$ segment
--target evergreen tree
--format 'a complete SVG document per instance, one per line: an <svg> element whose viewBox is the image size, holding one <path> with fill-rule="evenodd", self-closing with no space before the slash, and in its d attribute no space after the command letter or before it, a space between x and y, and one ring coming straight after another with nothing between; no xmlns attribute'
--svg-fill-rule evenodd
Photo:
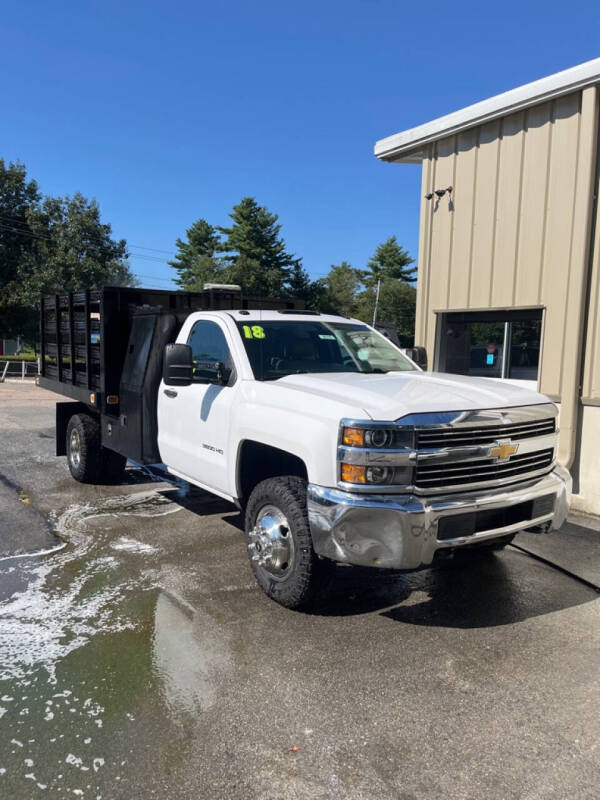
<svg viewBox="0 0 600 800"><path fill-rule="evenodd" d="M381 282L377 319L381 322L390 322L395 326L401 345L405 347L411 347L414 341L416 298L416 291L413 285L406 282L390 279L386 279ZM355 316L368 324L372 324L376 293L376 286L369 286L356 297Z"/></svg>
<svg viewBox="0 0 600 800"><path fill-rule="evenodd" d="M356 305L356 297L361 281L360 271L351 266L348 262L343 261L338 265L332 265L324 281L326 292L323 302L323 310L344 316L353 316Z"/></svg>
<svg viewBox="0 0 600 800"><path fill-rule="evenodd" d="M224 259L226 266L225 274L227 282L240 284L247 295L276 297L283 294L286 286L289 285L295 271L297 280L299 276L298 269L299 260L287 251L284 240L280 236L281 227L277 222L278 216L269 212L266 207L258 205L253 197L245 197L234 207L230 216L233 224L229 227L221 227L217 229L227 237L220 249L226 253Z"/></svg>
<svg viewBox="0 0 600 800"><path fill-rule="evenodd" d="M287 285L288 292L292 297L306 300L310 297L312 283L309 276L300 259L297 259L291 270Z"/></svg>
<svg viewBox="0 0 600 800"><path fill-rule="evenodd" d="M414 262L407 251L399 245L395 235L378 246L374 254L369 261L366 270L362 271L362 278L364 285L368 287L377 284L378 280L392 279L409 282L415 280L416 267L410 267Z"/></svg>
<svg viewBox="0 0 600 800"><path fill-rule="evenodd" d="M322 310L325 295L327 291L323 281L319 280L312 281L309 276L300 259L298 259L292 268L291 274L287 286L287 294L294 298L304 300L306 308L317 311Z"/></svg>
<svg viewBox="0 0 600 800"><path fill-rule="evenodd" d="M191 227L186 230L186 242L179 238L176 241L177 252L173 261L168 262L170 266L176 270L178 275L173 281L182 288L191 291L201 291L205 283L220 280L223 267L220 258L216 255L220 244L220 238L217 230L204 219L198 219Z"/></svg>

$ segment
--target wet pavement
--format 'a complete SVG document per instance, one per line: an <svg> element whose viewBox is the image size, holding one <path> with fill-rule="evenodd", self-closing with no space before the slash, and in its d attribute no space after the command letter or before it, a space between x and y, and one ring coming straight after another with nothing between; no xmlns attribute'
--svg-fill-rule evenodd
<svg viewBox="0 0 600 800"><path fill-rule="evenodd" d="M408 575L338 567L315 614L295 614L272 603L253 585L236 508L196 490L187 493L131 467L122 486L81 486L70 479L64 458L53 457L54 396L32 386L0 385L0 798L41 797L211 799L395 798L596 798L600 782L599 647L600 597L592 588L512 547L495 556L457 559L438 568Z"/></svg>

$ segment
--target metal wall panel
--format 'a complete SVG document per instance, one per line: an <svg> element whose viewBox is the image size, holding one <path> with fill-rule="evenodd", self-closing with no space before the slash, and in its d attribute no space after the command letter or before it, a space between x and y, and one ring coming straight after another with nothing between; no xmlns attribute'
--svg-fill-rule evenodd
<svg viewBox="0 0 600 800"><path fill-rule="evenodd" d="M596 209L595 226L595 235L590 286L588 316L588 327L583 378L582 396L584 404L600 405L600 200L598 200Z"/></svg>
<svg viewBox="0 0 600 800"><path fill-rule="evenodd" d="M493 270L497 187L498 159L500 150L499 143L500 121L494 121L480 128L477 156L474 195L475 199L472 220L472 235L469 292L469 308L487 308L490 303Z"/></svg>
<svg viewBox="0 0 600 800"><path fill-rule="evenodd" d="M593 163L591 148L598 113L595 86L436 142L423 162L423 194L452 185L452 196L422 202L416 342L426 346L431 358L435 344L435 311L468 309L545 306L540 389L557 399L577 379L573 368L580 346L577 337L581 315L581 291L586 271L585 253L589 246L590 173ZM585 393L600 400L600 342L599 303L600 278L597 256L590 317L594 322L588 337L588 354L585 378Z"/></svg>

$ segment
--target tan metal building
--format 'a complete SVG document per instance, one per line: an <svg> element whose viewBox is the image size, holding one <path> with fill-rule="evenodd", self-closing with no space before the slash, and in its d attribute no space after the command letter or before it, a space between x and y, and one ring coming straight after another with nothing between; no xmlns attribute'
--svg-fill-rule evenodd
<svg viewBox="0 0 600 800"><path fill-rule="evenodd" d="M573 470L576 508L600 515L600 212L598 200L600 135L599 130L600 58L486 100L420 126L380 140L375 144L375 156L392 163L422 163L422 181L415 344L426 346L430 365L437 370L522 382L536 387L560 405L559 461Z"/></svg>

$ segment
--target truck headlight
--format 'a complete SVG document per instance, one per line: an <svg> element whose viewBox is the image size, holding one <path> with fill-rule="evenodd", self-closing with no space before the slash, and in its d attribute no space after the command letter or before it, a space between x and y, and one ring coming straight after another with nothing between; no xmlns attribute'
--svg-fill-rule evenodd
<svg viewBox="0 0 600 800"><path fill-rule="evenodd" d="M361 465L353 465L345 463L341 463L341 480L347 483L362 484L366 484L366 467Z"/></svg>
<svg viewBox="0 0 600 800"><path fill-rule="evenodd" d="M364 446L364 436L365 432L363 429L347 427L344 427L342 433L342 441L344 445L351 446L356 446L360 447Z"/></svg>
<svg viewBox="0 0 600 800"><path fill-rule="evenodd" d="M366 447L381 448L391 447L393 444L393 431L382 428L376 428L378 429L366 430L364 438Z"/></svg>
<svg viewBox="0 0 600 800"><path fill-rule="evenodd" d="M390 479L392 475L393 471L390 467L370 466L366 470L366 477L367 483L382 484L390 483Z"/></svg>
<svg viewBox="0 0 600 800"><path fill-rule="evenodd" d="M365 428L351 427L343 427L341 440L343 445L355 447L363 447L375 449L389 449L412 448L414 441L413 429L409 427L388 428L382 427Z"/></svg>
<svg viewBox="0 0 600 800"><path fill-rule="evenodd" d="M413 426L396 425L392 422L360 421L345 419L341 421L339 444L337 456L340 482L347 485L357 487L379 487L380 491L387 487L400 490L409 489L413 483L413 473L415 438L415 430Z"/></svg>
<svg viewBox="0 0 600 800"><path fill-rule="evenodd" d="M409 486L412 482L412 467L391 467L374 465L370 466L341 463L341 480L346 483L355 484L381 486L385 485L396 486Z"/></svg>

